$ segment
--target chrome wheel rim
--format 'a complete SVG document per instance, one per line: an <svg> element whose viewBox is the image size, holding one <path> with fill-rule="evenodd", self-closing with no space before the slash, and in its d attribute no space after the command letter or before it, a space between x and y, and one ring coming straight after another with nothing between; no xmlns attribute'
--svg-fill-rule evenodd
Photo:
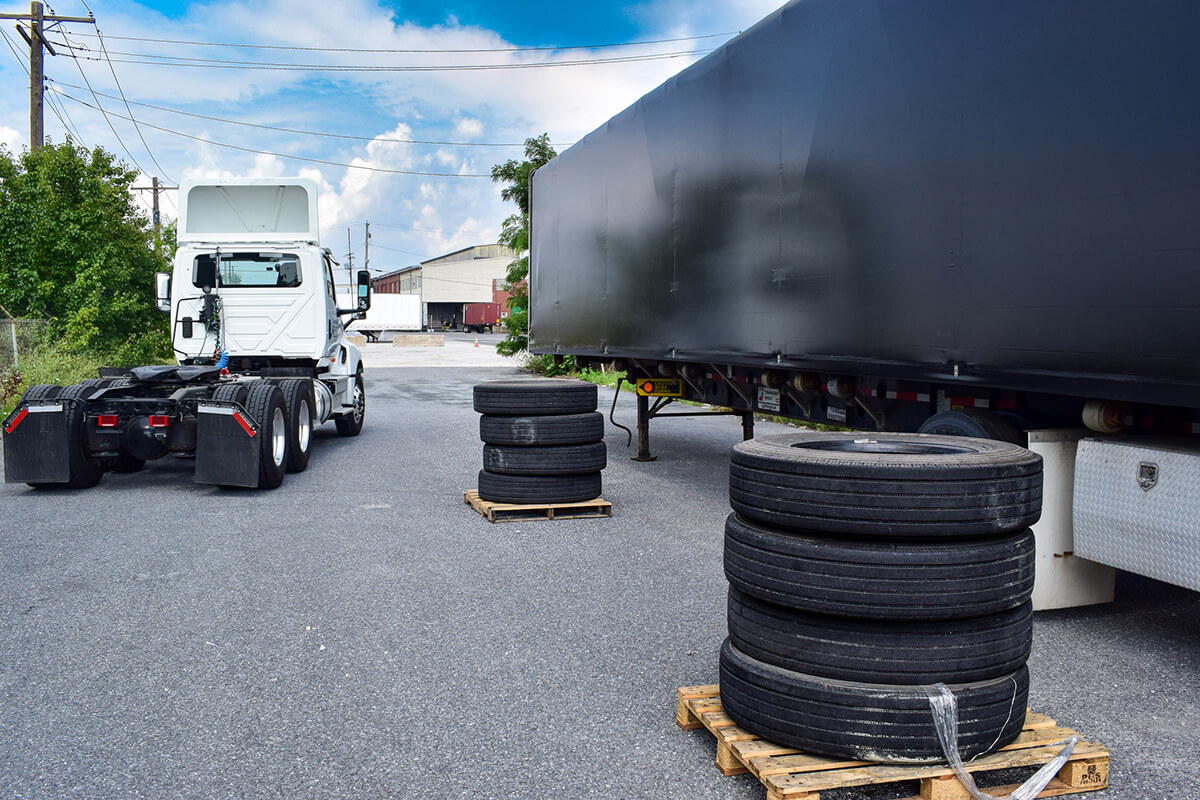
<svg viewBox="0 0 1200 800"><path fill-rule="evenodd" d="M354 409L353 416L356 423L363 419L365 411L365 397L361 385L356 383L354 394Z"/></svg>
<svg viewBox="0 0 1200 800"><path fill-rule="evenodd" d="M283 408L275 407L272 417L271 435L272 455L275 466L282 466L286 452L287 434Z"/></svg>
<svg viewBox="0 0 1200 800"><path fill-rule="evenodd" d="M312 416L307 397L301 400L298 412L298 429L297 442L301 452L305 452L308 450L312 426Z"/></svg>

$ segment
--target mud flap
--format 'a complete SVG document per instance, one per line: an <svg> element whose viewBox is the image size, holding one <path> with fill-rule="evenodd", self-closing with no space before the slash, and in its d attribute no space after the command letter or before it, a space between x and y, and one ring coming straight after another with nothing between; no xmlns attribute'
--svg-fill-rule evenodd
<svg viewBox="0 0 1200 800"><path fill-rule="evenodd" d="M47 483L65 483L70 480L69 439L67 424L67 406L61 401L35 401L27 405L19 405L5 421L3 430L5 478L6 482Z"/></svg>
<svg viewBox="0 0 1200 800"><path fill-rule="evenodd" d="M229 402L206 401L198 404L195 472L194 481L200 483L257 488L259 482L261 442L260 428L240 404Z"/></svg>

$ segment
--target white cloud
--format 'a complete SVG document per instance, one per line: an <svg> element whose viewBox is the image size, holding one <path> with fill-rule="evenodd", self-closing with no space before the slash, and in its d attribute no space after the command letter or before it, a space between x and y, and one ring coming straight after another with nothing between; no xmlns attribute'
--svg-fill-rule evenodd
<svg viewBox="0 0 1200 800"><path fill-rule="evenodd" d="M19 151L27 142L26 138L18 131L12 128L6 126L0 125L0 144L5 146L14 153Z"/></svg>
<svg viewBox="0 0 1200 800"><path fill-rule="evenodd" d="M324 234L340 251L350 225L352 240L362 241L361 222L372 220L372 264L387 269L461 247L495 240L501 221L513 212L489 177L437 177L397 174L393 171L487 176L493 164L521 156L521 148L426 146L392 140L519 142L547 131L555 143L576 141L687 65L693 58L573 67L437 72L318 72L170 67L132 63L114 51L190 58L301 63L352 66L541 63L611 55L613 51L541 53L407 54L362 52L373 49L499 49L513 46L495 32L467 25L452 17L432 28L396 23L392 10L375 0L257 0L222 0L189 6L183 17L171 18L134 2L91 0L128 100L190 112L193 118L133 104L134 116L167 132L143 125L141 131L163 170L156 168L131 123L59 97L83 145L101 145L164 181L204 176L305 174L318 180ZM746 29L776 5L757 0L650 0L633 8L646 39ZM27 115L27 79L16 59L0 57L0 140L22 145ZM119 94L102 62L70 59L66 54L47 59L47 75L66 95L97 105L80 78L81 67L98 93ZM121 40L116 36L322 48L351 45L361 52L237 49ZM88 25L64 25L74 43L95 52L99 46ZM47 133L61 141L65 128L47 111ZM621 56L662 51L662 45L621 49ZM127 114L121 100L99 99L112 114ZM87 13L75 0L65 0L60 14ZM325 136L282 132L271 128L317 131ZM116 128L132 156L116 140L108 124ZM279 25L279 19L306 20L304 25ZM234 126L207 118L231 119L244 124ZM288 159L288 154L335 164ZM28 8L6 1L14 12Z"/></svg>
<svg viewBox="0 0 1200 800"><path fill-rule="evenodd" d="M484 129L482 121L475 118L465 117L461 117L455 120L453 132L456 137L465 140L476 139L482 136Z"/></svg>

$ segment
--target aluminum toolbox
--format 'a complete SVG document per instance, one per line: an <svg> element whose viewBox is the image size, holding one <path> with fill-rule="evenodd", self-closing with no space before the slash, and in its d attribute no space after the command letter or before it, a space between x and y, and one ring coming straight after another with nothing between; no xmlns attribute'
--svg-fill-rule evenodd
<svg viewBox="0 0 1200 800"><path fill-rule="evenodd" d="M1172 443L1138 443L1120 440L1084 439L1077 450L1073 509L1075 554L1080 557L1195 590L1200 591L1200 493L1200 445L1192 448Z"/></svg>

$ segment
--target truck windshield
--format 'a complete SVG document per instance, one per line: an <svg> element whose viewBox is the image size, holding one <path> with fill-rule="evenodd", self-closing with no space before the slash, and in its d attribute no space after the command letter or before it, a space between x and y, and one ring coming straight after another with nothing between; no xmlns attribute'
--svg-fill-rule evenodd
<svg viewBox="0 0 1200 800"><path fill-rule="evenodd" d="M298 287L301 282L299 257L295 254L263 252L221 252L216 284L220 287ZM217 257L216 252L196 256L194 267L207 267L211 269ZM201 286L193 279L194 286Z"/></svg>

